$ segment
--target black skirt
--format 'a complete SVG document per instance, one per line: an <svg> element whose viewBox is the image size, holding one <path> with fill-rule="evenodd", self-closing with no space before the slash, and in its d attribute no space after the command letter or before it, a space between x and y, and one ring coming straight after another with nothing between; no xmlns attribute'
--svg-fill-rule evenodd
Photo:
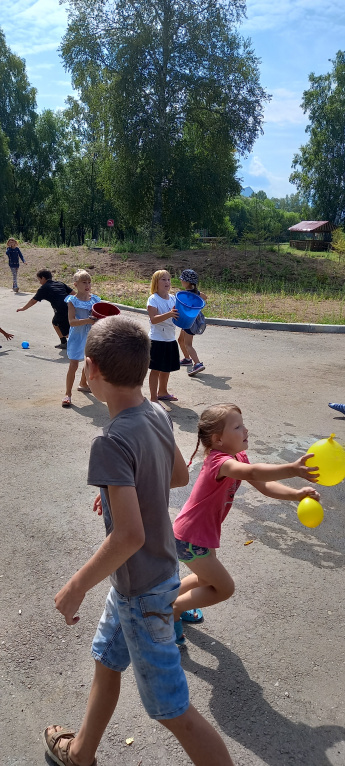
<svg viewBox="0 0 345 766"><path fill-rule="evenodd" d="M178 345L176 340L170 341L163 341L151 340L150 360L149 369L169 373L180 369L179 350Z"/></svg>

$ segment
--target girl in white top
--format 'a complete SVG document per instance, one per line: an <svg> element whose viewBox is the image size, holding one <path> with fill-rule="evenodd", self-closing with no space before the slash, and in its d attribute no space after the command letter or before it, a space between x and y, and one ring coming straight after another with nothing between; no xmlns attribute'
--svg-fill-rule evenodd
<svg viewBox="0 0 345 766"><path fill-rule="evenodd" d="M178 312L175 308L175 296L169 293L171 282L170 274L165 270L158 270L153 274L151 282L151 294L147 302L147 306L150 322L149 336L151 340L150 370L149 381L151 401L176 401L177 397L169 393L167 387L170 372L180 369L178 344L175 339L175 326L172 319L178 317Z"/></svg>

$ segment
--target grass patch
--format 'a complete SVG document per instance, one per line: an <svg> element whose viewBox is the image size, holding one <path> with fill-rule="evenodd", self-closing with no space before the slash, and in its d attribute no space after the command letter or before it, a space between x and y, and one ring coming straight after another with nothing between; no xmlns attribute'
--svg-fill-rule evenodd
<svg viewBox="0 0 345 766"><path fill-rule="evenodd" d="M146 308L152 274L156 269L167 268L171 274L173 290L178 290L181 286L179 275L184 268L194 268L199 274L201 289L209 296L205 312L206 316L272 321L332 324L345 324L345 264L333 253L306 253L302 251L291 251L288 245L280 247L280 252L272 252L272 248L258 253L257 248L250 251L237 246L207 247L186 251L172 251L165 259L152 252L116 255L108 249L101 252L89 252L86 247L66 248L38 248L23 242L22 250L28 264L19 268L19 284L23 292L35 292L37 288L36 271L43 267L49 268L55 278L72 285L74 272L83 267L92 274L92 291L105 299L139 308ZM0 247L0 284L10 289L11 277L4 242Z"/></svg>

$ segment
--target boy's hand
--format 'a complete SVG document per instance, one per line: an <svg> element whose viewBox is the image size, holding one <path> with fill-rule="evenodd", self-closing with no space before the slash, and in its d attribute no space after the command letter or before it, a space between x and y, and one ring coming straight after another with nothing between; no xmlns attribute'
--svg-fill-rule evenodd
<svg viewBox="0 0 345 766"><path fill-rule="evenodd" d="M291 464L295 472L294 475L307 480L311 482L316 482L319 475L319 470L317 466L306 466L305 464L308 459L314 457L314 453L308 453L299 458L298 460Z"/></svg>
<svg viewBox="0 0 345 766"><path fill-rule="evenodd" d="M14 335L6 332L7 331L1 330L2 333L7 340L13 339Z"/></svg>
<svg viewBox="0 0 345 766"><path fill-rule="evenodd" d="M100 492L96 497L94 501L93 507L93 511L97 513L100 517L101 516L103 512L102 507L101 497Z"/></svg>
<svg viewBox="0 0 345 766"><path fill-rule="evenodd" d="M170 312L171 317L175 319L177 319L179 316L178 310L175 308L173 308Z"/></svg>
<svg viewBox="0 0 345 766"><path fill-rule="evenodd" d="M314 488L308 487L303 487L300 489L296 490L296 499L299 501L306 497L310 497L318 501L320 500L320 493L316 490Z"/></svg>
<svg viewBox="0 0 345 766"><path fill-rule="evenodd" d="M56 608L59 610L64 617L67 625L74 625L81 619L76 614L85 596L85 593L79 591L74 582L74 578L71 578L56 595L54 599Z"/></svg>

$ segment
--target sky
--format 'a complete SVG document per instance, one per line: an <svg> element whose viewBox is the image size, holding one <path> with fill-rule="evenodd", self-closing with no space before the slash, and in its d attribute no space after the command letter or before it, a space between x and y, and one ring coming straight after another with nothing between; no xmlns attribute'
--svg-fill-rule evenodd
<svg viewBox="0 0 345 766"><path fill-rule="evenodd" d="M328 72L337 51L345 49L345 4L343 0L247 0L247 17L239 30L241 35L251 39L254 52L260 60L261 84L273 98L266 107L263 126L264 134L258 138L249 157L240 159L241 167L239 173L243 186L251 186L254 191L263 189L269 197L280 197L296 192L296 187L288 183L293 156L308 139L305 130L308 120L300 107L303 91L308 88L308 76L312 72L318 75ZM66 7L57 0L0 0L0 26L5 34L7 44L14 53L25 59L29 81L37 90L38 110L64 108L66 97L73 92L69 75L64 69L57 49L67 26Z"/></svg>

